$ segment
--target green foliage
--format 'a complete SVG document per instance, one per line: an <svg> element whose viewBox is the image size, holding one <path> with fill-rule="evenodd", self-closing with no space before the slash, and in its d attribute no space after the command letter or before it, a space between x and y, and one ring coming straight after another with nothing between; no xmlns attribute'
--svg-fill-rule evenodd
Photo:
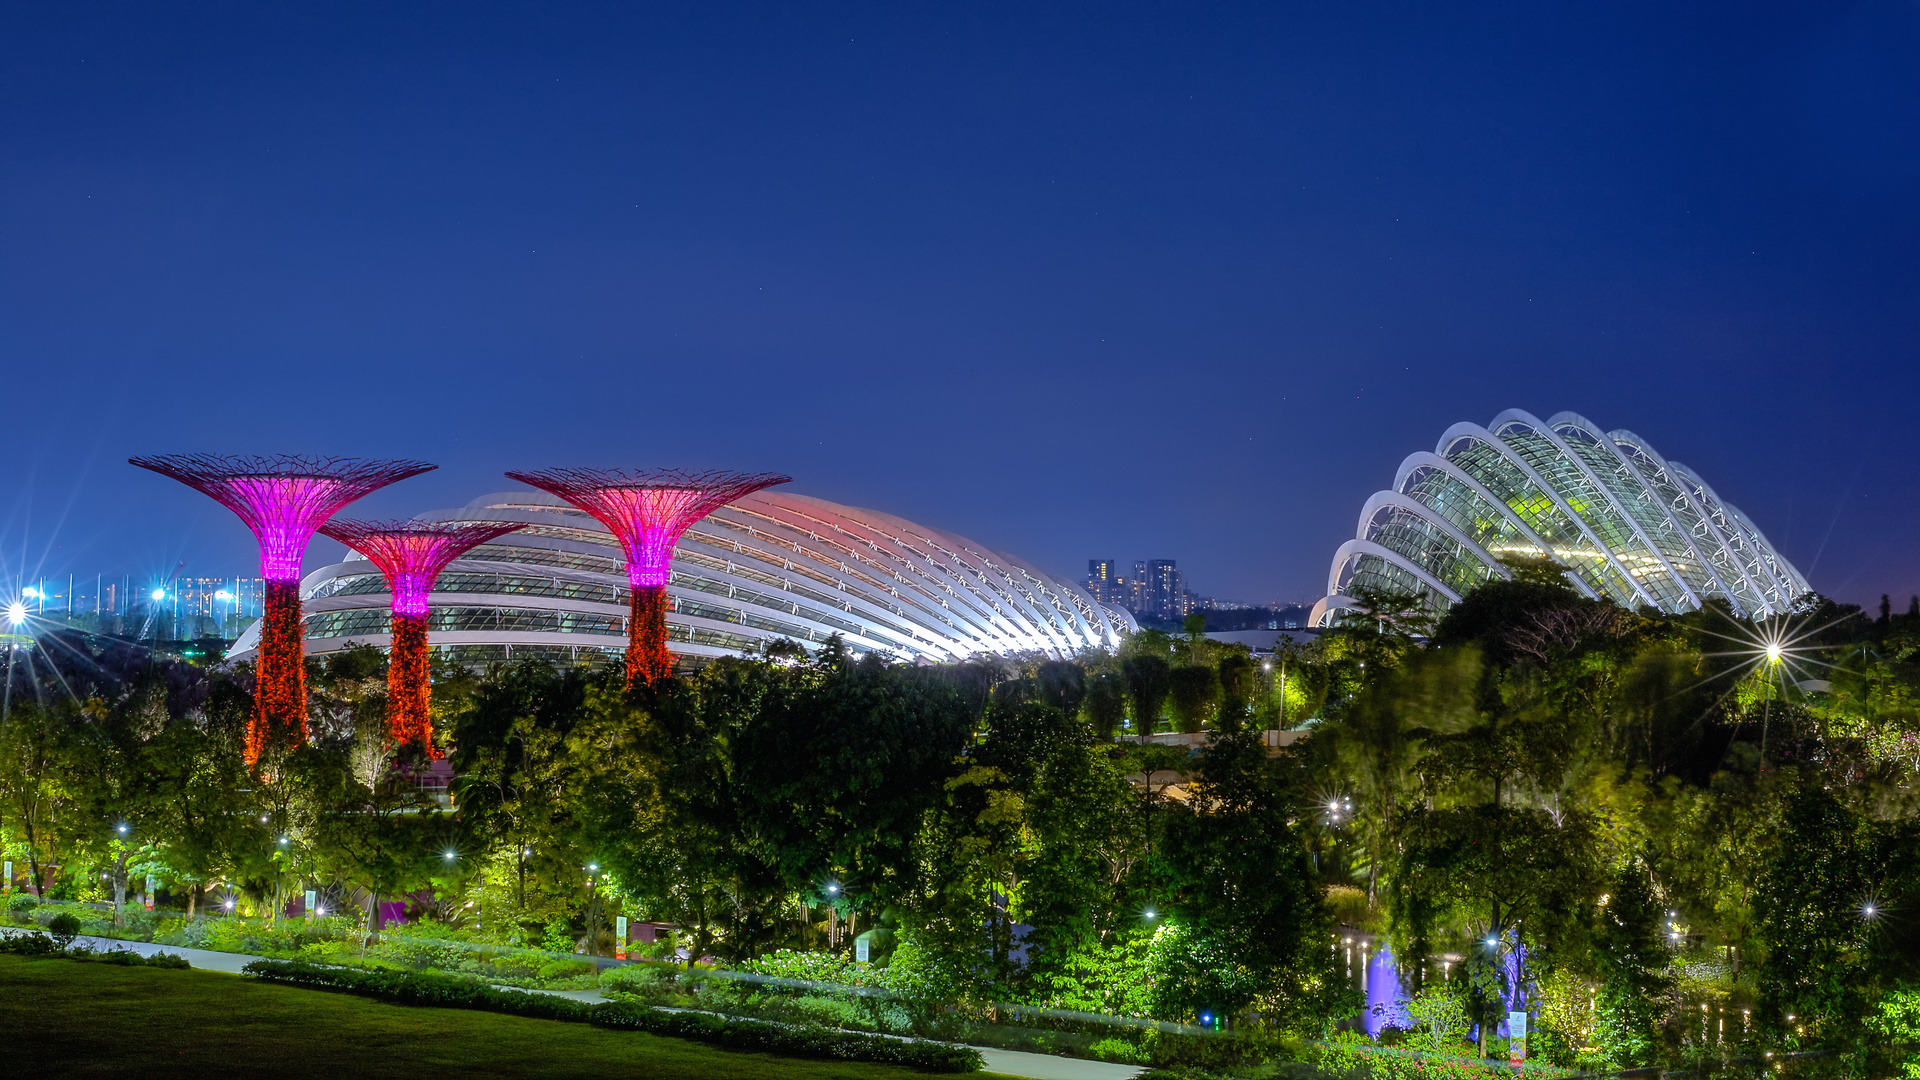
<svg viewBox="0 0 1920 1080"><path fill-rule="evenodd" d="M1100 671L1091 675L1087 681L1084 702L1086 716L1096 737L1102 741L1111 741L1126 718L1127 703L1125 678L1117 671Z"/></svg>
<svg viewBox="0 0 1920 1080"><path fill-rule="evenodd" d="M62 950L70 948L75 937L80 934L82 928L80 918L69 912L62 912L53 916L47 923L47 930Z"/></svg>
<svg viewBox="0 0 1920 1080"><path fill-rule="evenodd" d="M1754 904L1769 949L1758 973L1760 1019L1789 1039L1838 1037L1861 1022L1884 985L1913 971L1911 938L1898 927L1886 927L1866 909L1875 902L1884 909L1915 896L1916 835L1912 826L1892 827L1873 823L1851 812L1825 791L1808 787L1795 794L1786 809L1781 832L1790 839L1776 849Z"/></svg>
<svg viewBox="0 0 1920 1080"><path fill-rule="evenodd" d="M1425 987L1406 1003L1406 1012L1411 1025L1407 1042L1411 1048L1437 1052L1457 1050L1467 1034L1471 1021L1466 1004L1454 988L1442 984Z"/></svg>
<svg viewBox="0 0 1920 1080"><path fill-rule="evenodd" d="M1155 731L1171 690L1171 667L1166 658L1150 651L1127 657L1123 663L1123 674L1132 708L1133 729L1135 734L1150 734Z"/></svg>
<svg viewBox="0 0 1920 1080"><path fill-rule="evenodd" d="M1153 1016L1156 1000L1154 985L1155 969L1177 966L1166 954L1173 951L1172 943L1160 949L1162 931L1110 936L1107 940L1087 940L1071 951L1066 960L1044 977L1048 993L1042 1003L1049 1007L1118 1016L1139 1017Z"/></svg>
<svg viewBox="0 0 1920 1080"><path fill-rule="evenodd" d="M969 1048L845 1033L797 1029L782 1025L697 1012L668 1012L629 1002L590 1004L551 995L496 990L481 983L434 974L356 971L285 961L258 961L246 966L245 974L266 981L351 993L404 1005L483 1010L685 1038L739 1050L801 1057L896 1064L931 1072L976 1072L982 1065L978 1052Z"/></svg>
<svg viewBox="0 0 1920 1080"><path fill-rule="evenodd" d="M1512 992L1535 988L1540 1054L1585 1064L1661 1062L1703 1052L1699 1024L1671 1018L1673 997L1754 1005L1758 1041L1841 1045L1899 988L1920 982L1920 737L1920 614L1868 620L1821 601L1788 630L1822 684L1790 680L1747 645L1779 630L1741 622L1720 602L1686 616L1630 611L1575 595L1559 568L1512 566L1515 579L1474 589L1423 639L1428 611L1417 597L1370 593L1343 626L1265 658L1197 635L1136 634L1110 654L912 667L852 658L842 644L767 660L729 659L630 695L617 671L535 663L435 669L437 721L453 752L455 814L420 795L409 761L385 746L381 658L363 649L312 664L312 744L274 753L256 778L239 754L251 698L232 674L140 662L103 678L75 666L0 717L0 839L28 888L8 916L36 926L69 912L85 932L370 968L422 968L524 987L601 986L634 1002L705 1005L800 1026L957 1033L1010 1005L1172 1020L1231 1014L1234 1038L1121 1037L1101 1052L1199 1068L1276 1051L1242 1037L1309 1038L1358 1005L1325 947L1334 922L1386 936L1415 986L1444 953L1467 957L1425 993L1459 992L1469 1018L1491 1019ZM652 951L691 954L684 978L660 963L597 973L591 957L612 952L615 916L675 925ZM1054 1053L1109 1038L1054 1017L1009 1040ZM1162 746L1117 737L1129 712L1137 735L1166 719L1202 737ZM309 888L337 915L317 922L272 917ZM373 928L366 909L404 896L408 925ZM802 986L701 976L710 960ZM900 942L867 966L850 962L853 940ZM161 882L158 913L145 913L132 895L149 873ZM1267 727L1303 728L1281 748L1258 737ZM1502 963L1518 944L1525 959L1517 988ZM1401 1067L1368 1051L1365 1072Z"/></svg>
<svg viewBox="0 0 1920 1080"><path fill-rule="evenodd" d="M1281 773L1253 732L1220 734L1199 759L1196 788L1202 793L1168 821L1166 875L1172 890L1170 923L1155 936L1156 1012L1163 1016L1191 1016L1203 1011L1230 1013L1256 1005L1269 1024L1285 1030L1310 1031L1358 1007L1358 995L1338 978L1325 942L1334 924L1313 878L1309 854L1294 824L1295 803Z"/></svg>
<svg viewBox="0 0 1920 1080"><path fill-rule="evenodd" d="M1920 1043L1920 989L1910 988L1895 989L1880 1000L1865 1023L1869 1029L1894 1044L1910 1050ZM1912 1080L1920 1077L1920 1053L1910 1053L1900 1062L1902 1074Z"/></svg>
<svg viewBox="0 0 1920 1080"><path fill-rule="evenodd" d="M90 945L74 946L72 934L56 930L49 934L36 931L16 934L0 935L0 953L32 957L60 958L127 966L141 966L168 969L188 969L192 965L182 956L161 952L143 955L121 947L97 949ZM55 916L57 920L73 916Z"/></svg>
<svg viewBox="0 0 1920 1080"><path fill-rule="evenodd" d="M675 972L665 964L653 963L634 963L626 965L608 968L599 973L598 979L600 990L617 1000L637 1000L656 1004L668 998L674 992Z"/></svg>
<svg viewBox="0 0 1920 1080"><path fill-rule="evenodd" d="M1199 732L1211 720L1220 700L1221 692L1220 682L1215 668L1204 665L1182 665L1171 670L1168 679L1169 694L1176 730L1185 733Z"/></svg>
<svg viewBox="0 0 1920 1080"><path fill-rule="evenodd" d="M1606 1062L1619 1069L1647 1064L1658 1044L1658 1024L1670 1008L1669 996L1674 981L1668 972L1670 955L1663 938L1661 909L1648 888L1645 867L1629 866L1613 879L1606 903L1597 909L1594 942L1603 977L1593 1009L1593 1042Z"/></svg>

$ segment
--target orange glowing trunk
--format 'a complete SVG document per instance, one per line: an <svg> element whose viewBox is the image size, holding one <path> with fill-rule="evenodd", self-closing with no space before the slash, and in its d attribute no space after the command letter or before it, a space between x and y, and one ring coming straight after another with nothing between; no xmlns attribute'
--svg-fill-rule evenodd
<svg viewBox="0 0 1920 1080"><path fill-rule="evenodd" d="M388 678L390 736L395 743L413 743L430 756L442 756L434 745L430 711L430 688L427 643L427 616L401 614L393 616Z"/></svg>
<svg viewBox="0 0 1920 1080"><path fill-rule="evenodd" d="M246 761L255 764L270 742L285 741L295 746L305 741L307 733L301 607L298 581L266 581L260 648L258 654L254 712L246 737Z"/></svg>
<svg viewBox="0 0 1920 1080"><path fill-rule="evenodd" d="M664 586L635 586L631 591L629 634L630 641L626 657L626 681L629 689L641 684L647 684L672 675L674 660L667 647L666 590Z"/></svg>

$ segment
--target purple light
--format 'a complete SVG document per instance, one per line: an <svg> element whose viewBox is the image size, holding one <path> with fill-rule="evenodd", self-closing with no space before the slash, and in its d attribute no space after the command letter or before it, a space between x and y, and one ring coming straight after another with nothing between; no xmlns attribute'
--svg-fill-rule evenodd
<svg viewBox="0 0 1920 1080"><path fill-rule="evenodd" d="M634 588L661 588L669 584L673 546L694 524L714 510L746 494L791 479L777 474L693 473L678 470L640 471L573 469L554 469L537 472L508 472L506 476L557 495L601 521L620 542L627 557L629 581Z"/></svg>
<svg viewBox="0 0 1920 1080"><path fill-rule="evenodd" d="M1406 1009L1407 999L1403 991L1391 950L1384 945L1369 959L1366 971L1367 1006L1362 1018L1363 1026L1370 1037L1378 1038L1380 1031L1388 1025L1403 1029L1411 1025Z"/></svg>
<svg viewBox="0 0 1920 1080"><path fill-rule="evenodd" d="M535 472L508 472L507 477L553 494L599 520L621 544L625 552L630 583L626 685L650 684L673 673L672 655L666 646L666 587L669 583L674 545L695 523L716 509L747 494L791 479L781 474L693 473L680 470L636 471L561 468Z"/></svg>
<svg viewBox="0 0 1920 1080"><path fill-rule="evenodd" d="M387 484L430 470L435 466L413 461L377 461L354 459L313 459L298 457L238 458L209 455L164 455L129 459L131 463L171 477L196 488L236 513L255 535L259 545L262 576L269 582L291 583L299 581L301 562L313 533L340 508Z"/></svg>
<svg viewBox="0 0 1920 1080"><path fill-rule="evenodd" d="M270 581L299 581L304 552L314 532L341 506L353 498L339 498L343 484L326 477L285 476L241 477L225 483L228 499L220 499L235 510L252 529L259 542L262 577Z"/></svg>
<svg viewBox="0 0 1920 1080"><path fill-rule="evenodd" d="M445 524L426 522L371 522L339 520L326 523L320 531L362 553L382 571L392 591L391 611L400 616L425 616L429 613L428 596L439 574L453 561L473 547L525 526L519 522L484 522Z"/></svg>
<svg viewBox="0 0 1920 1080"><path fill-rule="evenodd" d="M603 489L599 494L604 511L625 523L627 527L616 531L626 548L630 584L636 587L661 587L669 583L673 547L688 529L712 509L710 496L702 490L678 488L641 488L620 487Z"/></svg>

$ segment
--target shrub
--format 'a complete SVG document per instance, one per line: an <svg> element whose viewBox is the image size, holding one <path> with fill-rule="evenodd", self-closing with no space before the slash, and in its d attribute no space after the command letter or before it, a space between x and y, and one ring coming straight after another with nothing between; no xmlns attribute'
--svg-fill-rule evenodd
<svg viewBox="0 0 1920 1080"><path fill-rule="evenodd" d="M559 979L576 977L595 973L596 965L588 961L556 960L542 965L537 969L536 974L540 979Z"/></svg>
<svg viewBox="0 0 1920 1080"><path fill-rule="evenodd" d="M841 1032L817 1031L754 1020L735 1019L704 1013L666 1011L615 1001L595 1007L591 1021L598 1026L680 1037L736 1049L799 1057L894 1064L929 1072L967 1072L979 1070L984 1065L978 1051L968 1047Z"/></svg>
<svg viewBox="0 0 1920 1080"><path fill-rule="evenodd" d="M124 949L116 949L92 955L95 961L123 966L142 966L169 969L190 969L191 965L185 958L175 954L157 953L147 957Z"/></svg>
<svg viewBox="0 0 1920 1080"><path fill-rule="evenodd" d="M789 1000L787 1011L799 1021L822 1027L845 1027L866 1026L867 1020L860 1008L851 1001L816 995L800 995Z"/></svg>
<svg viewBox="0 0 1920 1080"><path fill-rule="evenodd" d="M40 955L53 955L60 951L52 938L41 932L35 931L16 935L0 935L0 952L31 956Z"/></svg>
<svg viewBox="0 0 1920 1080"><path fill-rule="evenodd" d="M433 973L366 970L326 967L298 961L253 961L242 970L246 974L264 980L309 987L342 991L407 1005L488 1010L547 1019L584 1021L592 1005L555 995L499 990L471 980Z"/></svg>
<svg viewBox="0 0 1920 1080"><path fill-rule="evenodd" d="M779 950L766 956L752 960L742 965L743 970L767 976L840 984L857 985L870 982L869 971L847 961L835 954L812 951Z"/></svg>
<svg viewBox="0 0 1920 1080"><path fill-rule="evenodd" d="M121 966L146 966L171 969L187 969L191 966L187 960L175 954L158 953L152 956L144 956L123 948L97 950L87 945L72 947L62 945L57 937L36 931L28 933L0 936L0 952L28 956L40 956L106 963ZM64 914L55 918L74 918Z"/></svg>
<svg viewBox="0 0 1920 1080"><path fill-rule="evenodd" d="M627 965L606 969L599 974L599 985L604 992L622 998L628 998L652 1002L664 999L673 993L676 972L668 965L652 963L632 963Z"/></svg>
<svg viewBox="0 0 1920 1080"><path fill-rule="evenodd" d="M685 1038L730 1048L800 1057L895 1064L929 1072L968 1072L982 1068L980 1054L971 1048L839 1032L819 1031L697 1012L671 1012L629 1002L610 1002L594 1005L552 995L497 990L479 983L437 974L363 971L325 967L294 961L254 961L243 970L252 977L294 985L342 991L402 1004L479 1009Z"/></svg>
<svg viewBox="0 0 1920 1080"><path fill-rule="evenodd" d="M8 906L9 915L14 919L20 921L26 921L31 918L34 908L38 906L40 902L35 896L23 894L12 898Z"/></svg>
<svg viewBox="0 0 1920 1080"><path fill-rule="evenodd" d="M73 940L81 932L81 923L78 917L68 912L62 912L53 916L47 923L48 931L62 951L71 948Z"/></svg>
<svg viewBox="0 0 1920 1080"><path fill-rule="evenodd" d="M1125 1064L1146 1064L1150 1061L1146 1053L1132 1041L1126 1039L1109 1037L1095 1041L1087 1047L1088 1055L1103 1061Z"/></svg>

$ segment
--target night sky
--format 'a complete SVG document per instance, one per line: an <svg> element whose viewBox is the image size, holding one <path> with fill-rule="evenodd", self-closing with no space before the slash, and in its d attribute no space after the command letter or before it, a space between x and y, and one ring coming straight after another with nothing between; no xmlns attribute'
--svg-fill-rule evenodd
<svg viewBox="0 0 1920 1080"><path fill-rule="evenodd" d="M1365 499L1454 421L1567 410L1638 432L1742 508L1822 592L1863 605L1920 591L1920 487L1912 428L1920 371L1920 14L1916 3L1724 4L775 5L404 4L0 5L0 555L6 574L252 572L251 543L239 522L204 496L124 463L133 453L282 451L426 458L442 468L355 504L352 515L400 516L507 488L501 470L561 465L728 467L793 473L791 489L953 530L1077 579L1091 556L1177 558L1197 592L1255 601L1315 598ZM318 540L309 567L341 550Z"/></svg>

